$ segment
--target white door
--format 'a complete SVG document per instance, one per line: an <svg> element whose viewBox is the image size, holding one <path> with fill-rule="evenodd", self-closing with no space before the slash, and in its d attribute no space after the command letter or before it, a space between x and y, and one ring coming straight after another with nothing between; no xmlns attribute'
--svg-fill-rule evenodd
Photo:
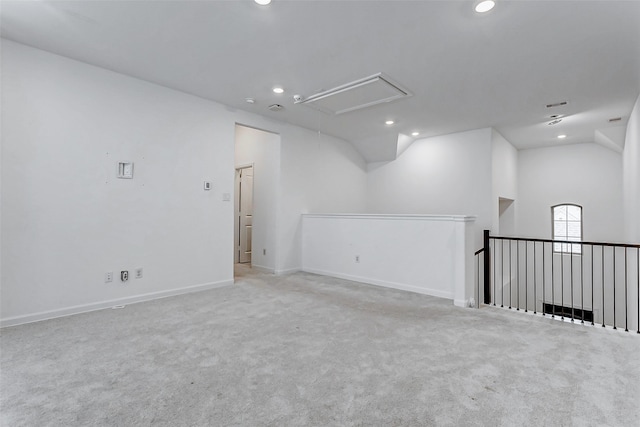
<svg viewBox="0 0 640 427"><path fill-rule="evenodd" d="M244 263L251 263L252 239L253 192L253 166L241 168L236 169L236 195L235 199L236 209L235 221L236 239L235 262Z"/></svg>

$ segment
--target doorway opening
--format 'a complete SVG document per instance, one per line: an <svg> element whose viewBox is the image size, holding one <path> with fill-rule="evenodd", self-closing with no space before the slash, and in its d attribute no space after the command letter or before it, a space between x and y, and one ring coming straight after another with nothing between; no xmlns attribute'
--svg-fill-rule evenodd
<svg viewBox="0 0 640 427"><path fill-rule="evenodd" d="M499 213L498 234L502 236L513 236L515 233L515 217L514 200L506 198L499 197Z"/></svg>
<svg viewBox="0 0 640 427"><path fill-rule="evenodd" d="M236 123L235 130L235 156L234 167L235 171L234 204L234 222L233 245L234 275L236 279L256 271L263 272L275 272L276 258L276 214L278 203L278 188L280 169L280 135L267 131Z"/></svg>
<svg viewBox="0 0 640 427"><path fill-rule="evenodd" d="M235 242L234 259L235 264L246 264L251 265L252 249L253 208L253 165L236 168L235 177L235 215L234 238Z"/></svg>

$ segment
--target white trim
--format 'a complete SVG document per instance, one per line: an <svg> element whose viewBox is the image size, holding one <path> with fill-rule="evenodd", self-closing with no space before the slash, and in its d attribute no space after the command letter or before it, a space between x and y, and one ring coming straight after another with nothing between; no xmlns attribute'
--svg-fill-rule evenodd
<svg viewBox="0 0 640 427"><path fill-rule="evenodd" d="M258 272L272 274L276 273L275 272L273 268L262 266L253 264L252 263L250 268L251 268Z"/></svg>
<svg viewBox="0 0 640 427"><path fill-rule="evenodd" d="M337 218L342 219L373 219L396 220L413 220L436 221L472 222L476 220L477 216L465 215L430 215L408 214L345 214L336 213L332 214L302 214L303 218L320 218L333 219Z"/></svg>
<svg viewBox="0 0 640 427"><path fill-rule="evenodd" d="M454 299L453 303L454 303L455 306L465 308L476 308L476 304L474 299L472 298L466 300L460 299Z"/></svg>
<svg viewBox="0 0 640 427"><path fill-rule="evenodd" d="M278 275L287 275L296 273L301 271L301 269L299 268L292 268L288 269L280 270L275 270L275 274Z"/></svg>
<svg viewBox="0 0 640 427"><path fill-rule="evenodd" d="M125 305L143 302L184 294L196 292L233 285L233 280L222 281L196 285L175 289L144 294L105 301L75 306L54 310L0 319L0 326L1 328L36 322L46 320L110 308L117 305Z"/></svg>
<svg viewBox="0 0 640 427"><path fill-rule="evenodd" d="M453 300L453 293L434 289L418 287L416 286L399 283L373 279L328 271L305 268L303 268L302 271L309 273L322 275L347 280L383 287L401 290L426 295Z"/></svg>

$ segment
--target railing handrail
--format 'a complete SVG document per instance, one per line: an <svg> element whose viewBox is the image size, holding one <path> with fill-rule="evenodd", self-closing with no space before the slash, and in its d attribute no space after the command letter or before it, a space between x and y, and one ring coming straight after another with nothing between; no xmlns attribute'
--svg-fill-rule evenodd
<svg viewBox="0 0 640 427"><path fill-rule="evenodd" d="M480 298L480 290L484 288L484 303L495 306L499 296L501 307L515 308L518 312L522 306L525 312L533 305L534 315L539 309L543 317L547 313L565 318L590 321L592 326L599 315L602 326L623 327L627 332L636 320L636 331L640 335L640 243L622 243L587 241L561 240L504 236L491 236L489 230L483 230L483 247L474 253L477 264L477 278L478 302ZM579 254L585 257L576 261L575 257L558 259L547 254L556 254L556 244L569 245L580 245L582 249ZM517 303L513 305L513 294ZM601 250L596 250L599 245Z"/></svg>
<svg viewBox="0 0 640 427"><path fill-rule="evenodd" d="M617 247L621 247L640 248L640 244L620 243L602 242L580 241L575 241L555 240L551 239L529 238L516 237L500 236L496 236L490 235L491 239L503 240L524 241L535 242L554 243L582 245L605 246L610 247L614 246Z"/></svg>

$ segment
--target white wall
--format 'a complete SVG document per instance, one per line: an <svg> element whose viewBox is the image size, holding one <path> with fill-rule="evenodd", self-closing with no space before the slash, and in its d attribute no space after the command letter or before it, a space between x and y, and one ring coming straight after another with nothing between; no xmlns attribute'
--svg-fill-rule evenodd
<svg viewBox="0 0 640 427"><path fill-rule="evenodd" d="M491 152L492 140L492 129L482 129L417 140L399 157L394 162L370 164L368 168L367 205L369 213L446 214L476 216L476 247L480 247L482 230L491 228L493 219L492 192L492 156Z"/></svg>
<svg viewBox="0 0 640 427"><path fill-rule="evenodd" d="M2 151L2 211L2 318L20 321L61 314L68 310L90 309L148 294L162 295L191 287L232 283L232 202L222 202L221 193L233 191L233 149L234 123L222 106L95 67L3 40L2 45ZM134 161L134 180L116 179L117 161ZM137 267L144 267L144 277L122 284L117 276L120 270L132 271ZM114 283L104 284L104 273L114 271ZM204 192L202 185L205 180L213 181L213 191Z"/></svg>
<svg viewBox="0 0 640 427"><path fill-rule="evenodd" d="M282 135L281 186L282 193L278 224L280 247L277 272L284 272L299 269L301 264L301 213L362 213L366 207L365 201L367 180L366 162L350 143L301 128L290 127Z"/></svg>
<svg viewBox="0 0 640 427"><path fill-rule="evenodd" d="M627 125L625 142L623 154L623 173L624 195L624 211L625 227L624 240L633 243L640 243L640 96L639 96L632 111Z"/></svg>
<svg viewBox="0 0 640 427"><path fill-rule="evenodd" d="M235 123L239 123L281 134L280 179L276 200L275 252L271 253L276 271L300 269L300 213L311 211L363 211L366 176L364 161L349 143L242 111L234 111L222 105L2 39L2 245L1 324L13 324L233 282L233 202L222 202L222 193L230 193L233 201ZM104 272L144 267L144 278L104 284ZM117 161L135 161L134 180L115 179ZM214 182L212 191L203 191L204 180Z"/></svg>
<svg viewBox="0 0 640 427"><path fill-rule="evenodd" d="M517 211L517 202L518 152L512 144L496 131L492 129L492 198L491 202L492 206L492 224L491 228L496 234L505 235L505 230L500 230L500 217L499 199L504 198L516 201L508 208ZM514 224L512 229L512 231L515 231L516 224Z"/></svg>
<svg viewBox="0 0 640 427"><path fill-rule="evenodd" d="M622 160L620 154L594 143L523 150L519 150L518 173L518 193L519 201L517 214L518 234L524 237L551 238L551 206L564 203L574 203L583 206L583 239L587 241L598 241L613 242L623 240L622 189Z"/></svg>
<svg viewBox="0 0 640 427"><path fill-rule="evenodd" d="M252 250L251 265L275 272L275 267L277 239L276 233L277 219L277 208L279 200L280 150L280 135L240 125L235 126L235 167L253 164L253 203Z"/></svg>
<svg viewBox="0 0 640 427"><path fill-rule="evenodd" d="M354 215L334 214L310 214L303 217L303 270L310 272L451 299L459 306L475 305L473 279L473 217L459 216L358 214Z"/></svg>

